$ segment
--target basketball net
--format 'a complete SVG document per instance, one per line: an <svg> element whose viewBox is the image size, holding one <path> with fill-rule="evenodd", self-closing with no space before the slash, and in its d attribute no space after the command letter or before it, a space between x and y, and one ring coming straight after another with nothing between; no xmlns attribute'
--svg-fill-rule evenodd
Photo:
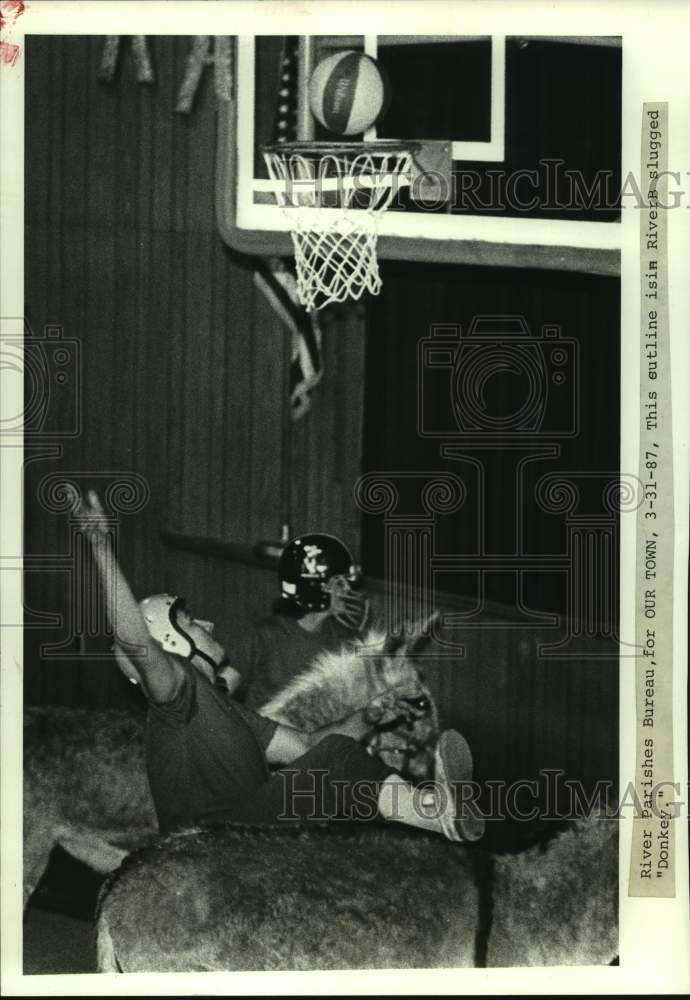
<svg viewBox="0 0 690 1000"><path fill-rule="evenodd" d="M289 143L264 146L262 150L278 203L287 217L295 254L298 298L308 312L349 299L358 300L365 291L377 295L381 288L377 252L380 219L401 187L409 185L414 144L379 142L366 144Z"/></svg>

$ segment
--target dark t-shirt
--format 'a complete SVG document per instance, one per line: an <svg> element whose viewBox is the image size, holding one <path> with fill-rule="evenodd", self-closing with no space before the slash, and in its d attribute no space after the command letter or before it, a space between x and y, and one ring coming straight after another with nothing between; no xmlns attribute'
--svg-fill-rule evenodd
<svg viewBox="0 0 690 1000"><path fill-rule="evenodd" d="M265 751L277 728L276 723L257 715L232 700L218 690L188 661L179 660L185 670L186 677L179 692L171 702L161 705L149 704L147 727L147 769L161 834L222 814L226 818L234 812L240 813L245 802L269 777Z"/></svg>
<svg viewBox="0 0 690 1000"><path fill-rule="evenodd" d="M284 615L272 615L260 621L247 632L231 639L226 645L227 658L231 666L241 674L242 682L238 694L249 708L259 708L287 685L292 679L306 670L318 654L327 651L338 652L346 643L354 643L361 639L360 635L347 629L330 616L326 617L317 632L310 632L301 627L296 620Z"/></svg>

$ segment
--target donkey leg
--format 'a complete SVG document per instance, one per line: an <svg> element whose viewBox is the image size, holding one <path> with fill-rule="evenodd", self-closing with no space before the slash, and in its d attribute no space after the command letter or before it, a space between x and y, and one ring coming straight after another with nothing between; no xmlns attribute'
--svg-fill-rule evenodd
<svg viewBox="0 0 690 1000"><path fill-rule="evenodd" d="M97 929L96 945L97 951L97 968L99 972L106 973L117 973L122 971L117 960L114 944L108 927L107 920L102 913L98 920Z"/></svg>
<svg viewBox="0 0 690 1000"><path fill-rule="evenodd" d="M107 835L102 832L65 826L58 831L58 843L72 856L100 874L108 874L116 869L122 862L129 852L110 843Z"/></svg>
<svg viewBox="0 0 690 1000"><path fill-rule="evenodd" d="M30 899L47 868L52 850L57 842L57 832L55 827L52 823L40 820L28 828L26 822L24 829L23 852L23 905L24 911Z"/></svg>

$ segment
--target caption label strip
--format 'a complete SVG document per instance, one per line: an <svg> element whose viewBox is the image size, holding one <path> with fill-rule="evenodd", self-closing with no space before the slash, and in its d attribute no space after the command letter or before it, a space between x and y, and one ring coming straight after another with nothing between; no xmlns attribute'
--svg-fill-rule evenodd
<svg viewBox="0 0 690 1000"><path fill-rule="evenodd" d="M640 443L639 474L645 493L637 514L636 593L636 642L641 652L636 662L636 764L635 787L641 812L634 817L628 895L639 897L675 897L674 828L677 789L673 784L673 569L674 535L672 429L667 264L667 217L668 103L644 103L642 121L641 189L646 194L640 220L641 309L640 314Z"/></svg>

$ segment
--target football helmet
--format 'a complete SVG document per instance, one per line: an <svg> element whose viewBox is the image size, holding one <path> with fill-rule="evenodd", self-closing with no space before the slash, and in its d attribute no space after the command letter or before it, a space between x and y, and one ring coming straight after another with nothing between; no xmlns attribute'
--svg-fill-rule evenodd
<svg viewBox="0 0 690 1000"><path fill-rule="evenodd" d="M342 578L348 585L358 581L359 570L346 546L334 536L326 534L311 533L299 536L290 541L283 550L279 563L279 575L283 599L304 612L318 612L327 610L331 605L329 582L335 577Z"/></svg>
<svg viewBox="0 0 690 1000"><path fill-rule="evenodd" d="M174 653L185 659L191 659L195 656L200 657L210 665L214 672L220 667L208 654L198 647L191 636L183 629L178 620L178 612L185 609L185 601L182 597L161 593L145 598L139 603L149 634L167 652ZM192 622L202 627L210 634L213 628L212 623L192 618Z"/></svg>

